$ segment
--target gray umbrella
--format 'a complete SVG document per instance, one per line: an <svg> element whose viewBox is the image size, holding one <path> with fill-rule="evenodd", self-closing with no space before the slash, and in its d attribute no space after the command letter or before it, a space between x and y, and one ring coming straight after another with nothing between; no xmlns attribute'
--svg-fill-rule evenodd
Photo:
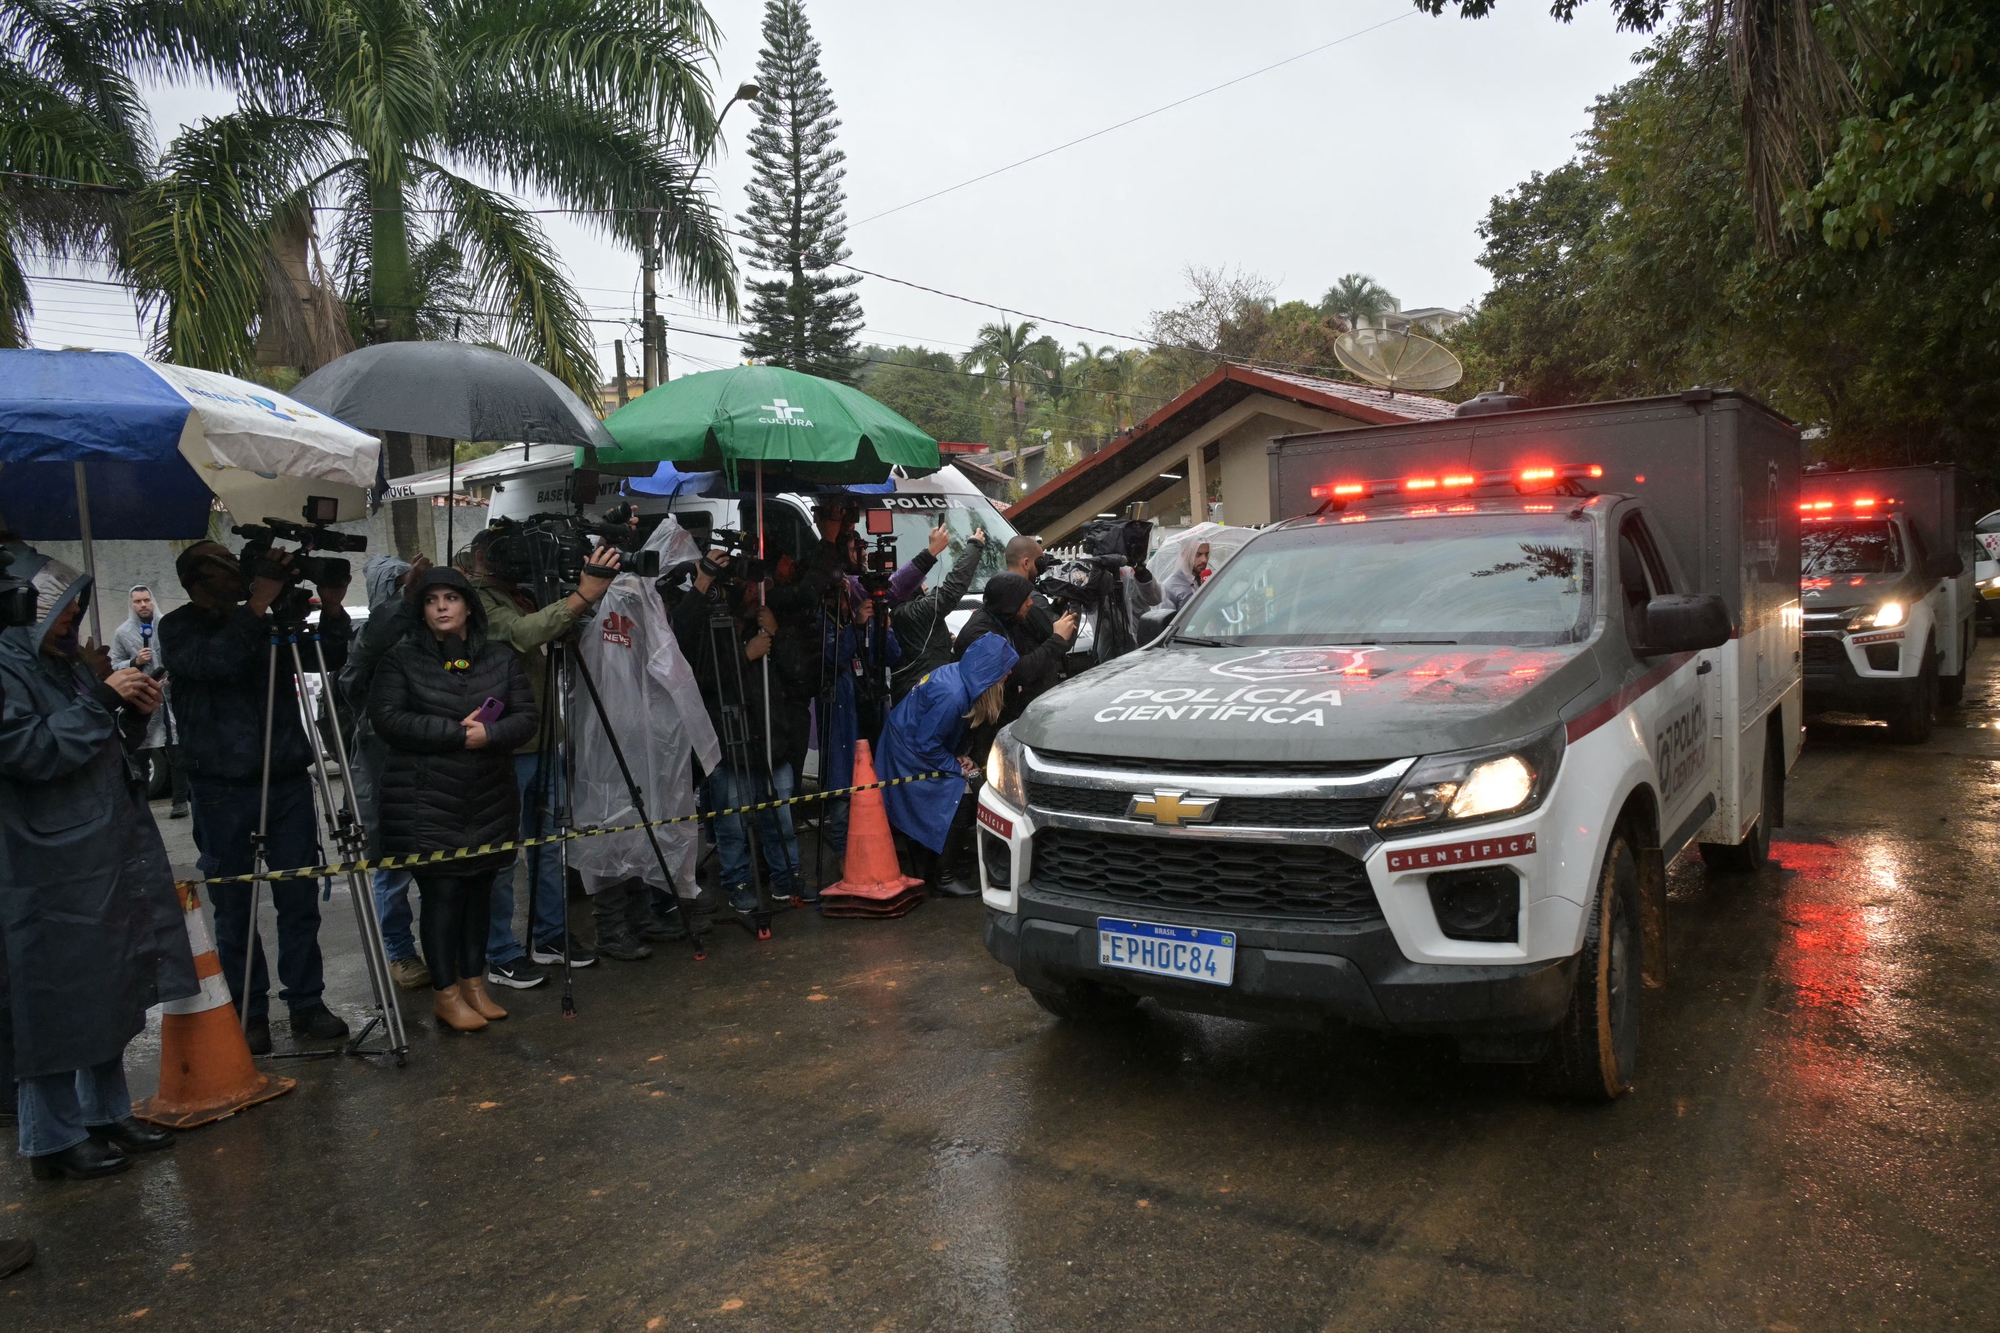
<svg viewBox="0 0 2000 1333"><path fill-rule="evenodd" d="M518 357L489 348L453 342L409 341L374 345L351 352L322 367L290 391L296 400L358 428L469 441L493 440L617 449L595 414L572 391L544 369Z"/></svg>

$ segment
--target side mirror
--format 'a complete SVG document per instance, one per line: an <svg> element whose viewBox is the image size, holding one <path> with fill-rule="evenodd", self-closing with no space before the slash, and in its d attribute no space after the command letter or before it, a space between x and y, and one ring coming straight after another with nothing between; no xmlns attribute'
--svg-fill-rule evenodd
<svg viewBox="0 0 2000 1333"><path fill-rule="evenodd" d="M1175 608L1161 606L1153 608L1141 614L1139 618L1138 646L1144 646L1155 640L1164 630L1177 613Z"/></svg>
<svg viewBox="0 0 2000 1333"><path fill-rule="evenodd" d="M1648 655L1698 651L1721 646L1729 641L1733 629L1728 608L1722 597L1715 594L1663 595L1650 600L1646 608L1645 641Z"/></svg>
<svg viewBox="0 0 2000 1333"><path fill-rule="evenodd" d="M1924 562L1923 573L1925 578L1932 581L1959 577L1964 571L1964 559L1957 551L1929 555Z"/></svg>

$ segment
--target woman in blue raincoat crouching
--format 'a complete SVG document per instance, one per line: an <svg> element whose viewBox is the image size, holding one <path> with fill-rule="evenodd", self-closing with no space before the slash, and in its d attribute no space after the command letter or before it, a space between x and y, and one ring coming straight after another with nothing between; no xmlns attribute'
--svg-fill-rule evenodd
<svg viewBox="0 0 2000 1333"><path fill-rule="evenodd" d="M940 771L950 776L884 787L889 822L904 844L910 874L921 876L933 890L956 891L939 884L938 864L962 805L974 797L966 780L977 775L977 766L960 752L968 730L997 720L1004 701L1004 684L1019 655L1003 636L987 633L968 646L960 660L933 670L893 709L882 733L876 775L883 780ZM975 884L962 892L978 892Z"/></svg>

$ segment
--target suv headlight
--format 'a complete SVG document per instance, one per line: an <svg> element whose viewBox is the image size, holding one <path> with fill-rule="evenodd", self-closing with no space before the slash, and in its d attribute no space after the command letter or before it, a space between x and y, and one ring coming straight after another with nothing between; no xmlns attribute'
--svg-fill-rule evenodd
<svg viewBox="0 0 2000 1333"><path fill-rule="evenodd" d="M986 779L994 794L1017 810L1026 811L1025 788L1021 772L1023 746L1011 735L1011 724L999 732L989 752L986 768Z"/></svg>
<svg viewBox="0 0 2000 1333"><path fill-rule="evenodd" d="M1565 724L1559 723L1541 733L1515 742L1423 758L1410 769L1376 821L1376 829L1388 832L1410 831L1434 825L1468 823L1518 815L1538 808L1553 784L1565 747Z"/></svg>
<svg viewBox="0 0 2000 1333"><path fill-rule="evenodd" d="M1903 624L1906 616L1905 607L1898 601L1888 601L1874 607L1865 609L1850 620L1846 627L1848 631L1891 628Z"/></svg>

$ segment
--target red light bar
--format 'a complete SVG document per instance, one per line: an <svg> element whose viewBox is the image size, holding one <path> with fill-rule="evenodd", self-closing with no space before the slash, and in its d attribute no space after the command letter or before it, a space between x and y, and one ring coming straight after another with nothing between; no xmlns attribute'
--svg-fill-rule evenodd
<svg viewBox="0 0 2000 1333"><path fill-rule="evenodd" d="M1602 465L1567 465L1563 466L1538 466L1518 471L1494 471L1324 483L1308 488L1312 499L1326 501L1355 500L1396 493L1429 492L1440 490L1463 490L1485 485L1539 486L1561 480L1601 479L1605 474Z"/></svg>
<svg viewBox="0 0 2000 1333"><path fill-rule="evenodd" d="M1871 497L1866 497L1862 498L1857 498L1853 503L1856 508L1870 508L1875 506L1876 500Z"/></svg>

